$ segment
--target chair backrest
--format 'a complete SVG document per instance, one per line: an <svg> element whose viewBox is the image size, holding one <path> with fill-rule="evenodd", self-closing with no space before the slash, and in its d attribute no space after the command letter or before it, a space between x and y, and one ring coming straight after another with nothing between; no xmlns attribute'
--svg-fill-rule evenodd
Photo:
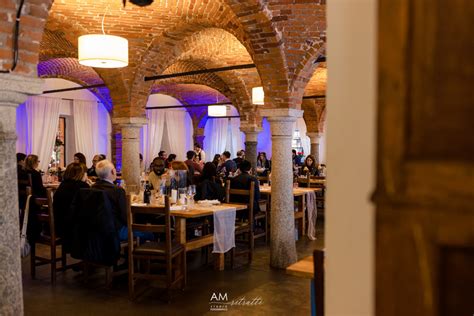
<svg viewBox="0 0 474 316"><path fill-rule="evenodd" d="M315 250L313 254L314 266L314 283L315 297L316 311L316 315L320 316L324 316L324 253L326 253L322 250Z"/></svg>
<svg viewBox="0 0 474 316"><path fill-rule="evenodd" d="M172 242L171 229L170 206L169 196L165 196L165 204L162 206L153 206L149 205L145 206L131 206L131 196L127 194L127 214L128 236L130 251L133 251L134 246L133 241L133 232L141 232L164 233L165 237L166 256L171 256L171 246ZM164 225L146 223L146 224L136 222L135 217L137 214L160 215L164 216L165 221Z"/></svg>
<svg viewBox="0 0 474 316"><path fill-rule="evenodd" d="M231 181L227 179L226 184L226 203L235 202L240 202L241 200L245 200L248 206L249 218L253 219L254 211L255 189L255 182L253 181L250 182L250 189L231 189ZM253 225L249 225L252 227L253 229Z"/></svg>
<svg viewBox="0 0 474 316"><path fill-rule="evenodd" d="M269 177L267 176L257 176L257 178L260 184L268 183L269 179Z"/></svg>
<svg viewBox="0 0 474 316"><path fill-rule="evenodd" d="M56 235L55 230L55 226L53 206L53 194L52 190L48 188L46 191L46 198L35 198L35 204L39 207L39 211L36 215L38 221L46 223L49 225L50 235L53 239ZM31 193L31 187L30 190Z"/></svg>

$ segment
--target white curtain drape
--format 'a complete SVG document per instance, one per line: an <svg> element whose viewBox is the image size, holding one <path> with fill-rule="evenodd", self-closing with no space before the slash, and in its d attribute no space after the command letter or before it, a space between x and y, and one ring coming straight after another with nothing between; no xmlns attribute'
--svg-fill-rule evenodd
<svg viewBox="0 0 474 316"><path fill-rule="evenodd" d="M245 135L245 134L240 131L240 119L238 118L232 118L230 121L230 130L231 132L230 139L228 137L228 142L230 141L231 145L226 147L230 147L231 157L237 157L237 152L242 149L245 149L244 145Z"/></svg>
<svg viewBox="0 0 474 316"><path fill-rule="evenodd" d="M74 129L76 150L76 152L84 153L88 166L92 163L92 159L95 154L99 154L99 136L98 105L96 101L78 100L73 100Z"/></svg>
<svg viewBox="0 0 474 316"><path fill-rule="evenodd" d="M192 126L191 120L188 113L184 111L166 111L165 114L166 120L167 132L169 140L170 149L170 153L173 153L177 155L177 159L182 161L186 160L186 152L192 149L192 134L189 130L189 126Z"/></svg>
<svg viewBox="0 0 474 316"><path fill-rule="evenodd" d="M99 133L98 154L105 154L109 160L112 156L111 147L111 132L112 130L110 116L106 108L102 104L98 104L98 113L99 123L98 127L99 129Z"/></svg>
<svg viewBox="0 0 474 316"><path fill-rule="evenodd" d="M205 134L204 143L204 151L206 152L207 160L212 161L215 154L222 154L222 152L226 150L228 131L228 119L208 119L205 126L204 136Z"/></svg>
<svg viewBox="0 0 474 316"><path fill-rule="evenodd" d="M162 140L164 128L165 116L163 111L159 110L146 110L147 121L147 125L143 127L142 131L143 141L143 154L145 167L147 168L155 157L157 157L161 147Z"/></svg>
<svg viewBox="0 0 474 316"><path fill-rule="evenodd" d="M61 104L65 100L35 96L29 98L24 105L24 110L20 110L26 114L26 137L26 141L21 141L24 145L24 152L27 154L34 154L38 155L40 161L39 168L46 171L50 162L57 134L60 108Z"/></svg>
<svg viewBox="0 0 474 316"><path fill-rule="evenodd" d="M310 152L310 138L306 135L307 131L306 124L303 118L298 118L293 127L293 136L295 130L298 129L300 133L302 148L303 146L304 156L307 156Z"/></svg>

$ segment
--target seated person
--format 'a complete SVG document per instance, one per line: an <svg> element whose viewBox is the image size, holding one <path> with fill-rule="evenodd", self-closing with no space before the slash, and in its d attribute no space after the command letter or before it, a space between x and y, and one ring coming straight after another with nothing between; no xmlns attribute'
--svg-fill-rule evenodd
<svg viewBox="0 0 474 316"><path fill-rule="evenodd" d="M96 164L100 161L106 159L101 157L103 156L101 155L95 155L93 158L92 163L94 164L88 169L87 170L87 176L90 177L97 177L96 170L95 172Z"/></svg>
<svg viewBox="0 0 474 316"><path fill-rule="evenodd" d="M164 174L166 174L165 160L159 157L155 157L151 165L151 170L148 176L148 180L150 184L151 184L153 189L158 190L160 189L161 179Z"/></svg>
<svg viewBox="0 0 474 316"><path fill-rule="evenodd" d="M231 155L229 151L224 151L221 157L221 158L223 161L222 165L219 166L218 173L220 173L223 171L225 175L225 177L228 177L230 173L234 173L237 169L237 167L236 163L232 160L230 159Z"/></svg>
<svg viewBox="0 0 474 316"><path fill-rule="evenodd" d="M237 169L240 169L240 164L245 158L245 152L243 149L237 152L237 158L235 158L232 160L236 163Z"/></svg>
<svg viewBox="0 0 474 316"><path fill-rule="evenodd" d="M241 173L237 176L231 179L230 187L233 189L237 189L246 190L250 189L251 183L252 182L256 183L255 184L254 202L253 200L254 207L254 214L260 212L259 201L260 199L259 182L256 177L249 174L251 167L251 163L246 160L242 161L240 169ZM230 197L232 202L244 203L248 203L247 197L243 196Z"/></svg>
<svg viewBox="0 0 474 316"><path fill-rule="evenodd" d="M103 160L96 164L96 172L99 178L96 183L91 188L105 191L112 205L114 211L115 221L115 226L119 235L119 239L122 241L128 240L127 214L126 211L126 194L123 188L119 187L113 184L117 177L114 165L108 160ZM154 239L152 233L138 232L133 235L143 240L150 240Z"/></svg>
<svg viewBox="0 0 474 316"><path fill-rule="evenodd" d="M23 153L18 153L16 154L17 160L17 178L18 182L19 202L19 206L20 210L24 210L25 208L26 201L27 197L26 192L26 187L31 185L29 182L29 177L27 172L25 168L25 163L26 155Z"/></svg>
<svg viewBox="0 0 474 316"><path fill-rule="evenodd" d="M170 174L171 186L175 188L184 188L192 184L193 175L191 174L189 169L187 165L182 161L174 161L171 163L170 170Z"/></svg>
<svg viewBox="0 0 474 316"><path fill-rule="evenodd" d="M39 162L40 162L37 155L28 155L25 162L25 168L27 173L31 175L32 187L32 195L36 197L46 197L46 190L43 184L42 180L41 173L37 170L39 166Z"/></svg>
<svg viewBox="0 0 474 316"><path fill-rule="evenodd" d="M186 155L187 156L187 160L185 162L186 166L187 165L191 175L197 174L201 174L202 172L202 168L200 164L194 161L196 156L196 152L192 151L188 151Z"/></svg>
<svg viewBox="0 0 474 316"><path fill-rule="evenodd" d="M301 169L300 175L307 176L308 174L311 176L319 176L319 169L315 159L313 155L308 155L305 160L302 168Z"/></svg>
<svg viewBox="0 0 474 316"><path fill-rule="evenodd" d="M257 165L256 170L258 175L261 176L267 176L269 173L271 169L271 164L269 160L268 160L265 152L260 152L258 155L257 161Z"/></svg>
<svg viewBox="0 0 474 316"><path fill-rule="evenodd" d="M78 163L72 163L68 165L64 174L64 178L54 195L53 206L55 221L56 232L59 237L63 237L64 230L67 224L65 219L69 216L70 210L69 210L75 195L81 188L89 188L89 186L86 182L87 178L86 169L85 165Z"/></svg>
<svg viewBox="0 0 474 316"><path fill-rule="evenodd" d="M174 154L170 154L166 160L165 162L166 164L166 168L170 168L171 167L171 163L176 160L176 157L178 157Z"/></svg>
<svg viewBox="0 0 474 316"><path fill-rule="evenodd" d="M199 182L196 187L196 191L195 200L214 200L216 199L222 202L225 197L225 193L222 182L217 176L216 166L211 162L207 162L204 166L201 178Z"/></svg>

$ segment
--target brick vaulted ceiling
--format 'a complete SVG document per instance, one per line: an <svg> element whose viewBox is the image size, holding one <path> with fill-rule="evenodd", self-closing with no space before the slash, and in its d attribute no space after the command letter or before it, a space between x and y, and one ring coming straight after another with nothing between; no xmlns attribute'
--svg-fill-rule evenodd
<svg viewBox="0 0 474 316"><path fill-rule="evenodd" d="M113 116L143 116L148 94L153 93L169 93L178 99L188 102L191 91L199 96L216 90L235 105L241 113L254 112L255 108L251 103L251 87L264 85L268 103L275 107L300 107L302 95L325 94L326 64L315 65L314 61L320 54L324 54L325 32L325 0L155 0L151 6L138 7L128 3L124 9L120 0L57 0L52 5L40 45L38 74L43 77L60 77L84 84L106 83L107 88L94 91L98 97L113 105ZM101 21L105 12L104 28L106 33L126 37L129 41L129 67L112 70L94 69L77 64L77 37L84 34L101 33ZM255 63L258 68L148 82L143 81L144 76L242 64Z"/></svg>

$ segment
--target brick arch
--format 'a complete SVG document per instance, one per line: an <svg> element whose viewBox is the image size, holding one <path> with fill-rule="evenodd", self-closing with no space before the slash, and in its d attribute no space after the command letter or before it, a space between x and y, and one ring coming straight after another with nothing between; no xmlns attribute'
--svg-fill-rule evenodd
<svg viewBox="0 0 474 316"><path fill-rule="evenodd" d="M39 44L41 40L46 22L52 2L52 0L47 0L33 3L25 1L22 11L20 23L19 52L18 63L13 73L33 77L37 76L37 65L39 58ZM6 21L1 21L4 25L0 31L0 37L3 38L3 46L0 50L2 57L0 60L0 70L9 70L13 63L13 44L15 19L18 8L17 0L6 0L2 2L2 14L7 17Z"/></svg>
<svg viewBox="0 0 474 316"><path fill-rule="evenodd" d="M171 79L172 82L181 82L180 80L188 81L188 83L192 81L212 87L226 96L239 111L243 108L251 106L251 99L244 82L237 75L230 71L223 74L205 74ZM168 68L164 73L171 72L171 73L188 71L193 70L219 67L219 64L214 64L208 60L188 60L184 61L179 61Z"/></svg>
<svg viewBox="0 0 474 316"><path fill-rule="evenodd" d="M112 113L114 117L121 116L125 116L129 114L130 107L129 96L129 91L124 82L122 70L120 69L105 69L82 66L88 68L97 73L107 87L109 92L111 103L113 104ZM82 35L91 33L83 27L66 16L57 13L53 13L48 20L48 27L55 29L63 29L68 31L63 33L61 37L56 39L67 42L65 46L71 49L74 49L74 52L66 51L65 55L67 56L71 55L77 56L77 38ZM65 57L61 55L58 56L52 55L47 56L55 58L53 59ZM105 92L106 88L101 88L101 90ZM60 52L55 53L60 54Z"/></svg>
<svg viewBox="0 0 474 316"><path fill-rule="evenodd" d="M206 20L183 23L165 32L162 36L155 39L148 49L148 53L144 55L139 68L136 73L135 79L132 87L133 95L132 100L149 91L150 85L143 82L144 76L160 73L167 68L186 51L187 45L186 39L207 28L220 29L224 32L230 33L246 48L247 52L256 65L259 73L266 85L267 94L271 95L272 88L284 84L286 88L277 90L284 94L288 89L285 63L283 58L280 35L272 27L270 20L260 5L251 7L244 5L239 10L247 10L245 14L239 17L241 24L230 24L222 25L218 23L213 24ZM138 103L144 101L137 99ZM248 20L249 16L253 20ZM263 36L258 35L263 32ZM281 100L281 95L277 98Z"/></svg>
<svg viewBox="0 0 474 316"><path fill-rule="evenodd" d="M303 118L306 124L308 132L321 132L324 122L326 115L326 99L308 99L303 101L301 106L304 111L303 114Z"/></svg>
<svg viewBox="0 0 474 316"><path fill-rule="evenodd" d="M294 77L292 81L292 86L291 90L295 93L298 98L300 98L303 96L306 86L315 72L319 65L319 63L315 63L319 56L325 56L326 52L326 43L315 41L313 45L309 48L295 71Z"/></svg>
<svg viewBox="0 0 474 316"><path fill-rule="evenodd" d="M79 84L85 86L89 85L102 84L103 82L102 78L92 68L84 66L78 63L77 59L73 58L57 58L45 61L41 61L38 65L38 76L42 78L62 78ZM105 87L101 87L88 90L91 92L102 102L110 113L112 110L112 105L111 98L109 94L109 90Z"/></svg>

